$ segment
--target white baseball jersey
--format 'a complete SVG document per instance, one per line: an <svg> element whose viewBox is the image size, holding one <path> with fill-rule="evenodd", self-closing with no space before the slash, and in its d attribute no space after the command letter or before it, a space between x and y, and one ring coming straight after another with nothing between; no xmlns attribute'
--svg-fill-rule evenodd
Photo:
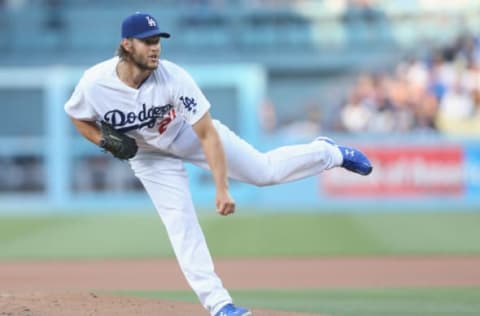
<svg viewBox="0 0 480 316"><path fill-rule="evenodd" d="M87 70L76 87L74 93L65 105L65 110L71 117L82 120L95 121L103 120L111 124L115 129L122 131L135 138L139 147L139 153L165 149L170 145L185 123L193 125L209 110L210 104L189 74L183 68L169 61L161 60L157 69L136 89L129 87L118 78L116 68L119 61L119 57L115 57L96 65Z"/></svg>

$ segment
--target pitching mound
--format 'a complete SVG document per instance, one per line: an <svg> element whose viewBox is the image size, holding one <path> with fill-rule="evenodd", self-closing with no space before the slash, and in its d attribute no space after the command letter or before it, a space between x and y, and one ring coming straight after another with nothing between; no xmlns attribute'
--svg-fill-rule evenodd
<svg viewBox="0 0 480 316"><path fill-rule="evenodd" d="M6 293L0 294L0 315L5 316L133 316L152 316L156 315L167 316L178 316L209 315L199 304L186 303L151 299L104 295L99 295L92 293ZM262 310L255 309L252 311L255 316L308 316L308 314Z"/></svg>

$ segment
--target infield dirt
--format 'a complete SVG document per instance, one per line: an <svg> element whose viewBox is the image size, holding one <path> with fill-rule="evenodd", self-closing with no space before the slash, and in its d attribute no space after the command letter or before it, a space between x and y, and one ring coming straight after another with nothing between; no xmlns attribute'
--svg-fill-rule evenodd
<svg viewBox="0 0 480 316"><path fill-rule="evenodd" d="M160 315L177 316L208 315L199 304L167 301L163 300L99 294L105 291L132 290L188 290L189 288L174 259L159 260L123 261L7 262L0 263L0 316L129 316L133 315L146 316ZM310 258L298 259L244 259L216 260L216 268L228 289L283 289L334 288L417 287L459 287L480 285L480 257L446 257L435 257ZM279 315L309 315L300 313L252 309L255 316Z"/></svg>

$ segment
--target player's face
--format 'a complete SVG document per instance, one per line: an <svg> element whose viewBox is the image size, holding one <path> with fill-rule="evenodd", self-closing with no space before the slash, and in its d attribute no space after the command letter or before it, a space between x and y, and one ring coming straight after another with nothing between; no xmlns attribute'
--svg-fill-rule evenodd
<svg viewBox="0 0 480 316"><path fill-rule="evenodd" d="M143 70L154 70L158 67L160 52L160 36L155 36L142 39L132 39L131 61L138 67Z"/></svg>

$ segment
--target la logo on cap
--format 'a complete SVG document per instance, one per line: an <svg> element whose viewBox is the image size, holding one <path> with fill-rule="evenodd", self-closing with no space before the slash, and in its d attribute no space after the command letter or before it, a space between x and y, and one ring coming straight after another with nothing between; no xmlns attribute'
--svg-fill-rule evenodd
<svg viewBox="0 0 480 316"><path fill-rule="evenodd" d="M147 21L149 26L151 27L155 27L156 25L156 23L150 16L146 16Z"/></svg>

